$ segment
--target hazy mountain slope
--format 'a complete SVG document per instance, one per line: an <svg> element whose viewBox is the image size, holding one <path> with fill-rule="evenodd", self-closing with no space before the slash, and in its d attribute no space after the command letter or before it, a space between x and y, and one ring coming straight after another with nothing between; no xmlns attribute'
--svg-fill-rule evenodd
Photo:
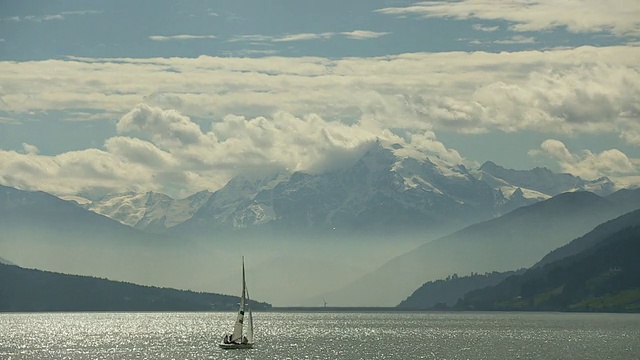
<svg viewBox="0 0 640 360"><path fill-rule="evenodd" d="M548 200L515 210L501 217L470 226L453 234L425 244L412 251L391 260L377 269L344 288L324 295L332 304L376 305L393 306L405 298L426 281L440 279L455 273L462 274L474 272L506 271L531 266L549 252L588 232L598 225L627 212L627 206L588 192L563 193Z"/></svg>
<svg viewBox="0 0 640 360"><path fill-rule="evenodd" d="M398 305L397 308L402 309L423 310L438 307L452 306L466 294L470 291L498 284L509 276L524 272L523 269L518 271L498 272L494 272L482 274L472 274L468 276L458 276L455 274L442 280L430 281L424 284Z"/></svg>
<svg viewBox="0 0 640 360"><path fill-rule="evenodd" d="M164 288L141 286L129 283L117 282L85 276L76 276L29 269L0 264L0 311L179 311L236 310L239 299L235 296L206 293L200 293ZM252 301L252 308L257 309L270 308L269 304Z"/></svg>
<svg viewBox="0 0 640 360"><path fill-rule="evenodd" d="M362 259L355 260L348 254L358 254L371 260L371 250L364 251L354 246L350 248L341 244L317 243L312 249L305 242L296 246L290 242L265 242L258 236L254 239L240 237L217 240L218 234L212 232L206 242L191 242L183 236L158 235L145 233L85 209L74 202L66 201L42 192L29 192L0 186L0 254L22 266L72 274L97 276L139 284L235 294L238 290L240 256L246 256L248 264L247 274L251 279L252 295L264 299L282 301L281 304L296 304L312 291L326 291L344 284L372 268L362 266Z"/></svg>
<svg viewBox="0 0 640 360"><path fill-rule="evenodd" d="M22 266L49 270L73 274L85 274L146 284L158 284L179 286L176 280L182 276L180 269L172 266L183 266L190 263L184 260L189 251L182 248L179 240L144 233L106 217L87 210L73 202L66 201L42 192L31 192L0 186L0 253ZM191 258L191 263L198 263Z"/></svg>
<svg viewBox="0 0 640 360"><path fill-rule="evenodd" d="M399 308L426 309L440 303L452 306L468 292L485 287L496 285L509 276L524 273L524 269L517 272L491 273L480 275L447 277L447 280L438 280L425 283L410 296L398 305ZM590 248L605 240L623 229L635 226L640 226L640 209L638 209L597 226L594 230L547 254L543 259L536 263L533 267L540 267L564 258L577 254Z"/></svg>
<svg viewBox="0 0 640 360"><path fill-rule="evenodd" d="M23 191L8 187L0 186L0 231L8 237L9 235L33 238L55 238L62 242L73 240L79 238L98 242L100 235L109 235L110 241L126 243L127 239L149 240L156 239L149 235L142 233L109 218L84 209L75 202L65 201L44 192L35 192Z"/></svg>
<svg viewBox="0 0 640 360"><path fill-rule="evenodd" d="M552 251L533 266L536 267L544 266L544 265L561 259L570 256L577 254L590 248L619 231L625 228L635 226L640 226L640 208L597 226L594 230L581 237L575 239L569 243Z"/></svg>
<svg viewBox="0 0 640 360"><path fill-rule="evenodd" d="M455 307L459 309L492 310L549 310L602 311L640 311L640 246L640 226L632 226L616 232L585 251L529 270L524 274L508 278L496 286L474 291L468 294Z"/></svg>
<svg viewBox="0 0 640 360"><path fill-rule="evenodd" d="M4 259L5 258L0 257L0 264L11 265L16 265L14 264L8 260Z"/></svg>
<svg viewBox="0 0 640 360"><path fill-rule="evenodd" d="M634 189L622 189L615 192L608 196L607 195L607 199L613 201L623 208L627 210L626 213L640 208L640 191L639 187Z"/></svg>

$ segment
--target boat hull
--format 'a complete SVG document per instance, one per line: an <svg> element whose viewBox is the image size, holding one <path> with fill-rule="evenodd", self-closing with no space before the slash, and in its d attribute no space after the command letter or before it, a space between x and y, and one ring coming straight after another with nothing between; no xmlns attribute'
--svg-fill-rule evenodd
<svg viewBox="0 0 640 360"><path fill-rule="evenodd" d="M217 345L223 349L251 349L253 346L253 344L245 344L225 343L221 343Z"/></svg>

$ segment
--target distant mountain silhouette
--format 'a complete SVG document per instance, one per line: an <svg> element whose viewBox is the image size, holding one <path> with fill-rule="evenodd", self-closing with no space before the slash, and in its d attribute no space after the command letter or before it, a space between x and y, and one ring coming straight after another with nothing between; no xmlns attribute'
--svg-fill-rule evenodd
<svg viewBox="0 0 640 360"><path fill-rule="evenodd" d="M569 311L623 311L640 312L640 232L640 226L631 226L618 231L602 239L593 246L573 255L532 268L523 274L509 277L497 285L470 292L454 307L461 310L522 310ZM592 236L588 233L583 239ZM635 212L633 216L637 217L639 213Z"/></svg>
<svg viewBox="0 0 640 360"><path fill-rule="evenodd" d="M76 276L22 268L15 266L0 264L0 311L176 311L217 311L237 310L239 298L234 296L186 291L164 288L143 286L84 276ZM268 309L272 306L266 303L251 301L253 309Z"/></svg>
<svg viewBox="0 0 640 360"><path fill-rule="evenodd" d="M16 265L14 264L8 260L4 259L5 258L0 257L0 264L11 265Z"/></svg>
<svg viewBox="0 0 640 360"><path fill-rule="evenodd" d="M425 244L391 260L358 280L335 292L324 294L333 304L346 303L367 306L375 305L392 306L398 303L427 281L441 279L455 273L461 274L508 271L531 266L551 251L592 230L598 225L630 211L632 207L640 208L640 202L634 204L623 199L636 196L640 189L627 192L625 197L613 194L609 197L604 198L589 192L564 193L545 201L517 209L498 218L473 225L452 234Z"/></svg>
<svg viewBox="0 0 640 360"><path fill-rule="evenodd" d="M0 231L6 239L13 238L47 239L49 241L57 241L62 244L80 239L85 243L105 241L124 244L139 241L159 241L162 237L147 234L120 223L107 217L87 210L74 202L64 200L44 192L24 191L0 185Z"/></svg>
<svg viewBox="0 0 640 360"><path fill-rule="evenodd" d="M188 257L188 247L184 239L146 233L122 224L105 216L94 213L71 201L66 201L43 192L24 191L0 185L0 253L21 266L55 271L70 274L91 275L145 284L170 284L177 287L184 281L186 275L177 273L188 264L198 264L195 260ZM183 272L194 271L201 269L187 269Z"/></svg>
<svg viewBox="0 0 640 360"><path fill-rule="evenodd" d="M577 254L591 248L617 232L625 228L635 226L640 226L640 209L638 209L606 222L598 226L592 231L583 236L576 239L565 245L554 250L548 254L532 267L540 267L563 258Z"/></svg>

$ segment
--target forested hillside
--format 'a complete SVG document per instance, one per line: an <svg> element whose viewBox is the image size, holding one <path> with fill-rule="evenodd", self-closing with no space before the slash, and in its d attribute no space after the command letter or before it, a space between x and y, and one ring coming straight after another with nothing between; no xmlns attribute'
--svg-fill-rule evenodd
<svg viewBox="0 0 640 360"><path fill-rule="evenodd" d="M0 311L196 311L219 310L234 310L238 308L239 298L234 296L178 290L165 288L149 287L84 276L67 275L37 270L26 269L10 265L0 264ZM272 306L266 303L251 302L254 309L266 309Z"/></svg>
<svg viewBox="0 0 640 360"><path fill-rule="evenodd" d="M468 276L459 276L455 274L442 280L430 281L424 284L411 295L397 306L400 309L405 309L422 310L438 308L443 309L453 305L467 293L471 291L489 286L495 285L509 276L524 272L524 269L519 271L495 272L480 274L473 273Z"/></svg>
<svg viewBox="0 0 640 360"><path fill-rule="evenodd" d="M466 295L454 308L462 310L524 310L640 312L640 233L640 226L633 226L615 233L591 248L578 254L549 263L541 267L529 269L525 274L510 277L495 286L474 291Z"/></svg>

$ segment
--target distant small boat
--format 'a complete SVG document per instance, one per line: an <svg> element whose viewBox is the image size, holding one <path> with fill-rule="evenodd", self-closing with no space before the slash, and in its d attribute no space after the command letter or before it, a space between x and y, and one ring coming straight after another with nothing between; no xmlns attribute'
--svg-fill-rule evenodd
<svg viewBox="0 0 640 360"><path fill-rule="evenodd" d="M253 322L251 309L249 305L250 300L245 278L244 256L242 259L242 292L239 311L235 322L232 334L226 334L219 346L220 348L227 349L249 349L253 347ZM244 324L245 312L247 315L247 323ZM246 332L244 332L245 325L246 325Z"/></svg>

